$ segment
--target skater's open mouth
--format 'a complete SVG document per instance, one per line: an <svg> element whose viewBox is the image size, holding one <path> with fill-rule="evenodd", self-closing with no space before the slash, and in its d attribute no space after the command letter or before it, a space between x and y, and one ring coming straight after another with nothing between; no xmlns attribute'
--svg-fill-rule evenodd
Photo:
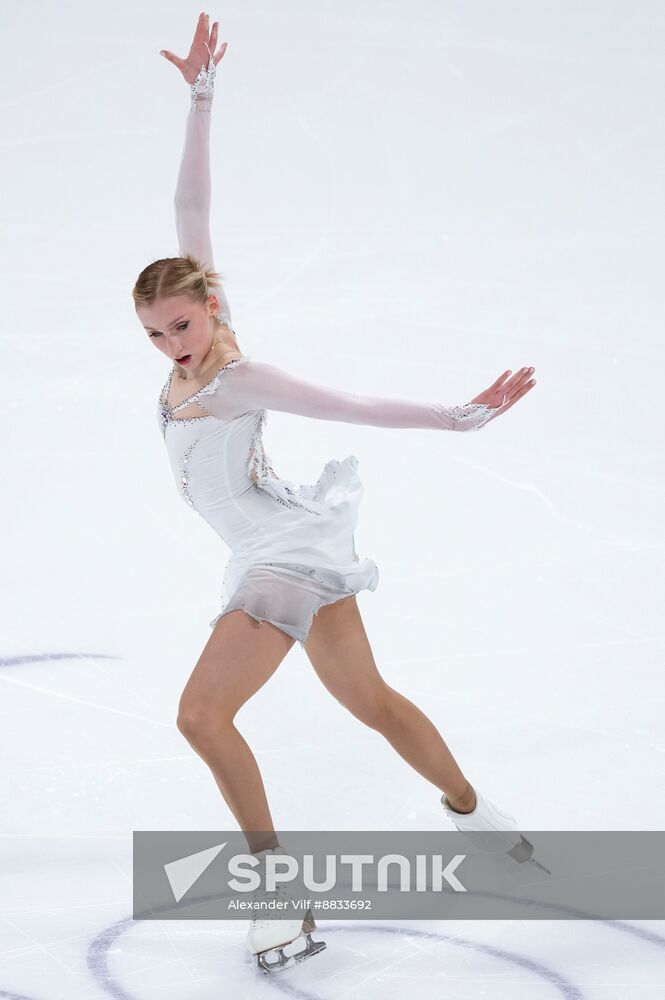
<svg viewBox="0 0 665 1000"><path fill-rule="evenodd" d="M176 362L180 364L184 364L188 363L191 358L191 354L187 354L182 357L176 359Z"/></svg>

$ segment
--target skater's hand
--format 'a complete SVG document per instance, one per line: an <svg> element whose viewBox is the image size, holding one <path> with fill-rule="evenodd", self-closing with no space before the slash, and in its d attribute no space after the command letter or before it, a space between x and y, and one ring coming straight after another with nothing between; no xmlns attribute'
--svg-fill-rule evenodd
<svg viewBox="0 0 665 1000"><path fill-rule="evenodd" d="M509 379L510 371L505 372L487 389L469 402L476 403L483 403L492 408L498 408L496 413L488 419L487 423L504 413L530 390L537 383L530 377L535 369L522 369Z"/></svg>
<svg viewBox="0 0 665 1000"><path fill-rule="evenodd" d="M216 66L223 57L228 43L224 42L220 48L219 52L215 53L217 42L219 23L214 21L210 35L208 30L209 18L207 14L201 13L198 20L190 50L186 59L182 59L167 50L163 50L159 53L175 65L180 71L188 84L193 84L201 68L208 69L210 57Z"/></svg>

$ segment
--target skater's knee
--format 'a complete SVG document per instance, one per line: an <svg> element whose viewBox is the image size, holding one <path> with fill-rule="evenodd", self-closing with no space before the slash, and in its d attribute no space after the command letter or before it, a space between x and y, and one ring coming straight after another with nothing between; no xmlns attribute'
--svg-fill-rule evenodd
<svg viewBox="0 0 665 1000"><path fill-rule="evenodd" d="M356 718L370 728L382 732L388 728L392 719L394 702L392 690L386 685L380 684L365 692L362 697L338 699Z"/></svg>
<svg viewBox="0 0 665 1000"><path fill-rule="evenodd" d="M204 745L213 740L219 739L227 728L231 727L233 720L233 713L223 711L218 705L216 708L204 703L196 702L180 702L176 723L178 729L191 745Z"/></svg>

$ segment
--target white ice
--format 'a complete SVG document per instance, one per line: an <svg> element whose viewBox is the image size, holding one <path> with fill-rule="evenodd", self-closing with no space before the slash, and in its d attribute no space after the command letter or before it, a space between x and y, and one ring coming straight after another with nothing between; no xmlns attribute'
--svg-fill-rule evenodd
<svg viewBox="0 0 665 1000"><path fill-rule="evenodd" d="M213 239L242 350L307 378L356 392L465 403L506 370L533 364L538 385L505 415L475 435L380 429L270 414L265 445L280 475L311 483L327 459L355 453L366 492L355 544L380 567L379 587L357 598L381 674L433 718L470 780L532 830L662 830L665 772L663 451L662 447L665 11L659 2L506 0L502 3L368 0L250 2L208 8L230 46L219 68L212 127ZM237 829L208 769L175 727L178 699L217 614L227 549L177 494L155 420L155 401L168 369L135 317L130 288L147 262L177 252L172 201L189 97L185 83L158 49L186 53L200 8L189 2L2 5L2 456L2 526L0 997L58 1000L255 997L390 998L654 1000L665 990L665 921L318 921L327 952L267 983L244 956L244 922L131 921L132 830ZM261 767L276 825L282 829L450 830L435 788L328 695L298 645L236 720Z"/></svg>

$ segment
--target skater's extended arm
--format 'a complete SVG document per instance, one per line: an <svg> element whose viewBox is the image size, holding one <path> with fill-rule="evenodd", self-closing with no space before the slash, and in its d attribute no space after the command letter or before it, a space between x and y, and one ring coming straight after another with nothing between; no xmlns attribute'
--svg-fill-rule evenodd
<svg viewBox="0 0 665 1000"><path fill-rule="evenodd" d="M228 417L254 409L276 410L319 419L392 428L426 428L459 431L478 430L497 412L486 404L473 403L457 406L355 394L306 381L270 364L245 357L237 365L220 373L219 378L201 391L199 398L202 407L223 417Z"/></svg>
<svg viewBox="0 0 665 1000"><path fill-rule="evenodd" d="M163 54L180 69L190 86L190 105L187 117L184 143L174 197L175 219L180 255L190 254L207 268L215 269L210 233L211 181L210 160L210 130L216 68L217 62L224 55L225 45L217 58L212 57L217 39L217 23L213 26L209 47L206 15L200 15L188 60L182 60L165 50ZM219 286L211 290L220 303L219 316L231 327L230 307L223 288Z"/></svg>

